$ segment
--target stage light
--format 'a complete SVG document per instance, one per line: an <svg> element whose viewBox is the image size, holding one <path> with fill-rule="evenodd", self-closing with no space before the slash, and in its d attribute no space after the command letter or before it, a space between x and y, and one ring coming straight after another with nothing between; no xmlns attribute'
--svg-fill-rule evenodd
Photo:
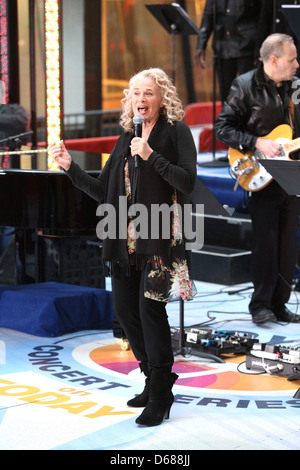
<svg viewBox="0 0 300 470"><path fill-rule="evenodd" d="M59 143L61 139L61 81L60 58L60 38L59 17L60 11L59 4L59 0L45 0L45 44L46 66L46 115L47 137L47 145L54 143ZM48 170L58 170L59 168L50 155L48 155Z"/></svg>
<svg viewBox="0 0 300 470"><path fill-rule="evenodd" d="M5 86L5 103L2 104L8 104L8 96L9 74L8 49L7 25L7 0L0 0L0 48L1 74L0 79L4 82Z"/></svg>

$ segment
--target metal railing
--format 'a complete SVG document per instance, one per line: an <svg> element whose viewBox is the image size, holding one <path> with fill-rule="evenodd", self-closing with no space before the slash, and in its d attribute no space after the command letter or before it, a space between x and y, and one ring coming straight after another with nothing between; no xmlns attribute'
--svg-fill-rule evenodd
<svg viewBox="0 0 300 470"><path fill-rule="evenodd" d="M115 109L113 110L97 110L87 111L83 113L72 113L64 115L64 140L73 139L118 135L121 133L121 128L119 122L121 111L120 109ZM37 141L40 142L46 141L46 116L41 116L37 118Z"/></svg>

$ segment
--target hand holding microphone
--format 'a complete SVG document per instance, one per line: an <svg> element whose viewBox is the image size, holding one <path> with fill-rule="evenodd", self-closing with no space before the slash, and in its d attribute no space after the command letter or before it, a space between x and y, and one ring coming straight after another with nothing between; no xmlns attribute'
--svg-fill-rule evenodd
<svg viewBox="0 0 300 470"><path fill-rule="evenodd" d="M144 120L143 116L139 114L136 114L133 119L135 137L131 140L131 153L134 158L135 163L135 167L138 167L138 160L140 156L143 160L147 160L152 152L152 150L148 144L146 139L142 139L142 127Z"/></svg>

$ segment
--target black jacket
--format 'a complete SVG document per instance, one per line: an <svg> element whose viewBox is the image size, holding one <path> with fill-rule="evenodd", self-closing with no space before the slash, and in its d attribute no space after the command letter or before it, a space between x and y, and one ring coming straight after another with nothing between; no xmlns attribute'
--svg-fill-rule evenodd
<svg viewBox="0 0 300 470"><path fill-rule="evenodd" d="M178 197L178 204L182 209L193 189L196 181L196 149L190 129L184 121L176 123L172 126L161 116L152 130L148 141L153 151L147 161L140 159L138 168L134 168L133 159L130 155L129 145L134 134L126 132L122 133L100 175L96 180L85 172L73 161L67 173L74 185L99 202L105 201L108 205L107 207L115 209L116 231L119 236L121 228L127 227L127 212L124 208L120 198L126 195L125 186L124 169L127 159L129 166L129 172L132 179L132 196L136 203L146 207L149 221L145 225L150 228L154 228L151 209L166 204L170 207L174 206L172 197L175 189ZM102 252L105 265L105 272L111 274L117 274L125 271L131 263L126 246L126 238L122 231L122 236L108 237L103 240L103 248ZM142 266L145 261L153 255L161 256L166 264L172 262L175 254L172 250L171 238L166 237L163 233L159 232L159 237L138 238L136 242L136 266ZM182 258L188 256L184 251L184 243L179 248L183 251Z"/></svg>
<svg viewBox="0 0 300 470"><path fill-rule="evenodd" d="M258 44L259 23L261 8L261 0L207 0L199 33L197 49L206 49L207 43L212 33L214 32L213 47L216 57L225 59L249 56L257 57L260 44Z"/></svg>
<svg viewBox="0 0 300 470"><path fill-rule="evenodd" d="M233 82L230 93L216 122L216 135L219 140L225 143L230 147L240 150L241 152L254 151L257 138L268 135L274 128L282 124L290 124L290 102L289 97L293 97L293 102L295 103L294 130L294 137L300 137L300 119L299 98L299 80L296 76L294 80L294 87L292 87L292 82L283 82L283 92L281 96L273 81L265 75L262 62L259 62L257 69L251 71L236 78Z"/></svg>
<svg viewBox="0 0 300 470"><path fill-rule="evenodd" d="M190 130L185 121L176 122L172 127L162 116L153 128L149 140L149 145L154 149L147 162L141 161L139 170L140 174L139 183L137 190L137 202L144 202L138 198L145 196L145 180L149 175L145 172L151 172L150 177L149 197L150 203L154 203L157 191L156 183L163 183L170 188L174 188L181 193L186 195L192 192L196 179L196 162L197 156L194 141ZM118 184L121 188L118 193L118 188L111 175L121 162L124 168L126 158L130 153L129 146L134 134L123 132L118 140L98 179L93 178L84 171L73 161L67 173L74 185L86 193L92 198L99 202L112 202L108 197L113 191L116 197L125 194L123 172Z"/></svg>

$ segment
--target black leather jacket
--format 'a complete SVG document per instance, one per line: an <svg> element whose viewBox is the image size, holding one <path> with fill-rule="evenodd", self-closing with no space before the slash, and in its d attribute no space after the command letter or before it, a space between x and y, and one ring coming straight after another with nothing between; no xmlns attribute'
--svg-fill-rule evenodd
<svg viewBox="0 0 300 470"><path fill-rule="evenodd" d="M295 105L294 124L294 137L299 137L300 133L300 111L299 107L300 85L300 80L296 76L292 82L283 82L283 90L282 97L279 93L274 82L265 75L262 62L259 62L258 68L251 71L236 78L233 82L230 93L227 100L224 104L223 108L216 121L215 127L217 139L225 143L230 147L237 149L244 153L255 150L255 145L258 137L266 136L276 127L282 124L291 124L290 119L290 102L289 97L292 97Z"/></svg>
<svg viewBox="0 0 300 470"><path fill-rule="evenodd" d="M216 57L226 59L252 55L257 58L260 44L258 44L259 22L261 7L261 0L207 0L200 28L200 33L198 37L197 49L201 49L205 50L211 34L214 32L213 47ZM216 8L214 13L214 4Z"/></svg>

